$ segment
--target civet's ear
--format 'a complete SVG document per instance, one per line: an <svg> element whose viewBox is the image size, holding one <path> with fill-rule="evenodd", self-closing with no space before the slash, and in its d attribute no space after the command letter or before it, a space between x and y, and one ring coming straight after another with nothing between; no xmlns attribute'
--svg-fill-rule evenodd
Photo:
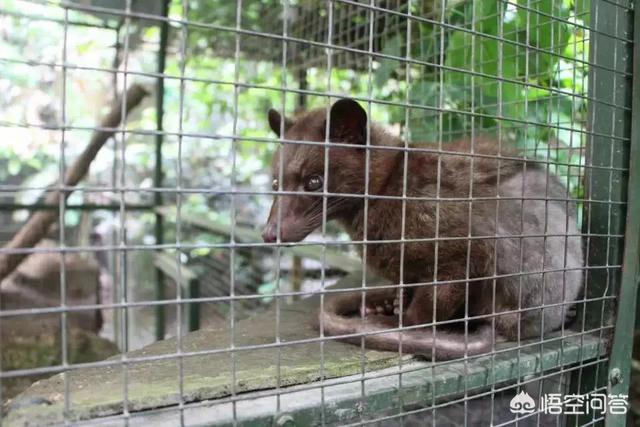
<svg viewBox="0 0 640 427"><path fill-rule="evenodd" d="M275 134L280 137L281 127L281 122L282 118L279 112L273 109L269 109L268 114L268 119L270 127ZM285 132L294 124L291 120L285 117L284 122L284 130Z"/></svg>
<svg viewBox="0 0 640 427"><path fill-rule="evenodd" d="M330 139L338 141L361 144L366 143L367 115L365 111L359 103L349 98L343 98L332 105L330 112Z"/></svg>

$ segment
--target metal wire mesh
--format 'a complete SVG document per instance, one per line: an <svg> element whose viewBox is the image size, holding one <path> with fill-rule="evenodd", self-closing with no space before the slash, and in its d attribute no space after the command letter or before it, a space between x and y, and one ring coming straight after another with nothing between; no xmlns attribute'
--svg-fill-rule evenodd
<svg viewBox="0 0 640 427"><path fill-rule="evenodd" d="M630 140L631 2L536 0L514 2L393 0L275 1L14 1L0 7L0 19L6 27L0 61L7 74L0 129L8 143L48 152L21 172L4 174L0 188L0 222L6 242L34 211L56 211L56 224L46 235L49 245L0 248L0 256L29 255L26 262L2 282L0 332L7 343L18 324L55 323L52 359L15 367L5 345L0 370L2 417L8 425L33 414L33 406L62 407L56 422L89 424L132 423L198 424L401 425L597 424L606 412L572 413L561 419L540 405L525 413L510 413L510 400L523 390L539 404L545 395L563 393L568 403L605 393L614 305L619 295ZM382 289L399 290L397 322L382 331L399 336L399 350L383 358L364 344L381 330L330 337L321 319L312 335L296 335L300 314L315 319L332 298L359 292L361 313L367 312L367 296ZM436 350L417 361L400 332L434 333L462 323L461 337L469 343L475 324L485 322L495 331L498 315L520 317L557 308L567 320L550 334L541 314L538 338L527 338L518 321L517 339L507 345L493 339L490 353L436 361ZM321 201L320 222L303 242L283 239L284 208L275 202L275 242L262 242L260 235L271 201L309 197L309 190L284 186L291 173L283 160L268 171L272 156L288 147L318 148L322 162L322 185L311 198ZM334 189L330 150L353 150L353 142L332 140L332 104L345 96L358 102L368 118L362 146L362 192ZM499 171L517 161L522 171L540 170L542 195L527 195L523 177L519 196L502 195L500 171L492 193L481 194L482 180L469 178L463 194L451 194L442 158L461 158L461 176L480 174L484 163L493 161ZM312 108L325 113L321 137L291 137L281 119L277 138L266 123L270 106L289 117ZM59 287L48 300L11 300L31 271L27 260L52 256L56 265L42 281L44 288ZM93 132L113 132L85 180L76 186L62 180ZM543 277L539 303L518 300L517 307L496 307L501 281L517 281L519 296L531 276ZM106 360L79 358L74 332L78 327L117 344L117 354ZM433 287L433 318L427 324L411 324L402 308L415 287ZM329 216L334 198L362 207L362 236L347 236ZM98 125L105 100L126 93L138 83L153 95L131 110L124 95L119 98L120 121L113 127ZM465 286L461 317L436 319L437 292L445 286ZM449 206L461 206L459 220L471 225L489 204L494 206L488 229L447 236ZM396 156L402 184L396 192L373 191L382 156ZM434 206L433 230L416 237L407 232L408 206L418 203ZM463 277L441 278L439 251L453 244L466 248ZM382 283L371 267L378 248L397 247L397 281ZM433 195L415 192L415 159L437 156ZM44 401L26 400L6 385L54 375ZM74 267L97 263L93 300L77 299ZM371 206L402 206L387 227L398 231L371 237ZM406 277L416 246L433 247L435 262L421 278ZM498 232L500 205L519 204L516 235ZM474 246L488 242L493 247L491 274L475 274ZM517 241L518 264L503 272L497 261L500 242ZM473 313L473 286L492 286L492 308ZM561 301L545 302L545 278L563 273ZM543 241L542 265L528 270L527 238ZM575 231L567 213L559 233L552 206L577 207ZM528 206L544 206L544 224L527 233ZM577 300L565 297L567 283L577 270L585 278ZM401 144L380 144L376 121L403 138ZM584 264L572 265L567 247L578 240L585 251ZM0 159L5 165L26 164L28 155L16 151ZM352 353L342 372L331 355L339 348ZM546 257L547 243L560 240L563 251ZM161 382L166 388L149 398L144 386ZM103 324L88 328L82 315L99 315ZM482 152L483 135L491 135L495 151ZM202 365L212 371L212 378L196 379ZM451 148L461 139L468 141L468 152ZM45 197L53 192L66 195L51 205ZM360 346L336 343L359 336ZM552 190L556 179L563 184L563 196ZM105 388L83 383L83 374ZM83 401L88 386L95 402Z"/></svg>

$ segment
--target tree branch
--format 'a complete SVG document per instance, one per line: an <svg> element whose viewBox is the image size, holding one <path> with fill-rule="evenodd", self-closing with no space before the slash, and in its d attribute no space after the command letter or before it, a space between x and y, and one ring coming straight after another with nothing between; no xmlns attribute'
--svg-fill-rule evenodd
<svg viewBox="0 0 640 427"><path fill-rule="evenodd" d="M100 123L100 129L95 130L87 147L66 171L63 182L65 187L75 186L86 175L93 160L108 139L114 135L123 119L122 114L122 99L116 99L109 112ZM18 249L32 248L47 234L50 227L58 220L59 214L57 210L47 210L34 212L28 220L4 248L9 250ZM1 253L0 258L0 281L13 272L29 254L23 253ZM134 84L127 90L125 98L126 114L130 113L148 94L142 85ZM45 204L52 206L58 206L61 200L67 198L72 190L63 191L55 190L48 193L45 198Z"/></svg>

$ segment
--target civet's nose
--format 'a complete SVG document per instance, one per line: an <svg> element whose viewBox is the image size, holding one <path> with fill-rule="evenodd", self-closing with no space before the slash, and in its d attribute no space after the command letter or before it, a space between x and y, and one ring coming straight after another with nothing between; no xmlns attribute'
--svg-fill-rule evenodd
<svg viewBox="0 0 640 427"><path fill-rule="evenodd" d="M264 229L262 233L262 237L264 242L267 243L272 243L276 242L277 238L276 233L276 227L275 227L271 224L267 224Z"/></svg>

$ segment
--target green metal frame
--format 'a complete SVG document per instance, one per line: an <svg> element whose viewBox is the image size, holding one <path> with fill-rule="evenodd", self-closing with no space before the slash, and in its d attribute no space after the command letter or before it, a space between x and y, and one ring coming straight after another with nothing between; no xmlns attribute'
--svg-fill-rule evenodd
<svg viewBox="0 0 640 427"><path fill-rule="evenodd" d="M605 333L604 338L612 338L610 360L603 359L601 363L592 364L572 376L572 393L583 394L606 388L606 394L627 394L630 380L631 347L633 342L638 281L640 225L640 174L638 161L640 153L640 77L634 73L632 83L619 74L639 69L640 58L635 48L640 42L640 31L632 31L640 22L640 11L637 7L631 14L634 3L627 1L619 4L604 2L591 2L591 36L590 63L608 64L608 69L601 67L589 67L589 97L600 101L589 103L590 130L594 133L587 148L588 164L602 169L588 169L586 176L586 202L587 212L584 231L590 235L588 249L587 266L608 266L604 268L587 270L585 297L595 300L584 305L579 317L588 330L614 324L612 337ZM606 425L621 426L626 425L626 416L607 413L605 420ZM568 425L592 422L591 414L569 419ZM617 296L616 301L598 299L606 296ZM633 34L633 47L625 42ZM610 235L624 235L624 238L615 238ZM631 116L625 108L629 106L632 111ZM622 269L607 267L622 265Z"/></svg>
<svg viewBox="0 0 640 427"><path fill-rule="evenodd" d="M627 196L627 183L624 168L633 166L628 157L629 148L625 140L631 133L631 118L624 107L631 106L629 83L620 76L620 72L630 72L632 62L631 47L623 40L631 34L634 18L623 6L632 7L629 1L619 4L591 1L590 64L608 64L607 67L589 67L589 97L600 101L589 103L589 128L593 133L587 147L587 164L597 167L586 170L584 232L589 235L587 250L587 266L603 268L588 269L586 274L585 297L593 300L580 307L578 319L583 320L585 329L597 329L613 324L617 327L634 318L635 296L627 301L621 299L628 291L628 285L619 268L608 268L622 264L624 240L610 235L623 235L625 228L624 222ZM610 377L619 371L612 371L621 361L621 338L617 332L610 361L604 358L599 362L580 369L571 377L571 394L587 394L606 387ZM592 414L568 417L568 425L581 425L592 421ZM620 425L624 417L607 414L606 419L607 424ZM615 305L611 299L601 299L618 295L617 304L633 304L633 308L619 305L616 316ZM608 332L601 331L604 340L611 338ZM630 352L626 364L628 374ZM618 35L619 39L608 35ZM627 238L630 231L627 227Z"/></svg>
<svg viewBox="0 0 640 427"><path fill-rule="evenodd" d="M612 394L628 394L630 381L630 371L638 292L638 286L640 279L640 73L640 53L637 48L640 44L640 7L635 7L634 13L633 62L631 134L629 149L629 166L626 220L622 274L614 333L612 352L610 357L607 393ZM608 426L626 426L626 416L620 415L608 414L606 421Z"/></svg>

